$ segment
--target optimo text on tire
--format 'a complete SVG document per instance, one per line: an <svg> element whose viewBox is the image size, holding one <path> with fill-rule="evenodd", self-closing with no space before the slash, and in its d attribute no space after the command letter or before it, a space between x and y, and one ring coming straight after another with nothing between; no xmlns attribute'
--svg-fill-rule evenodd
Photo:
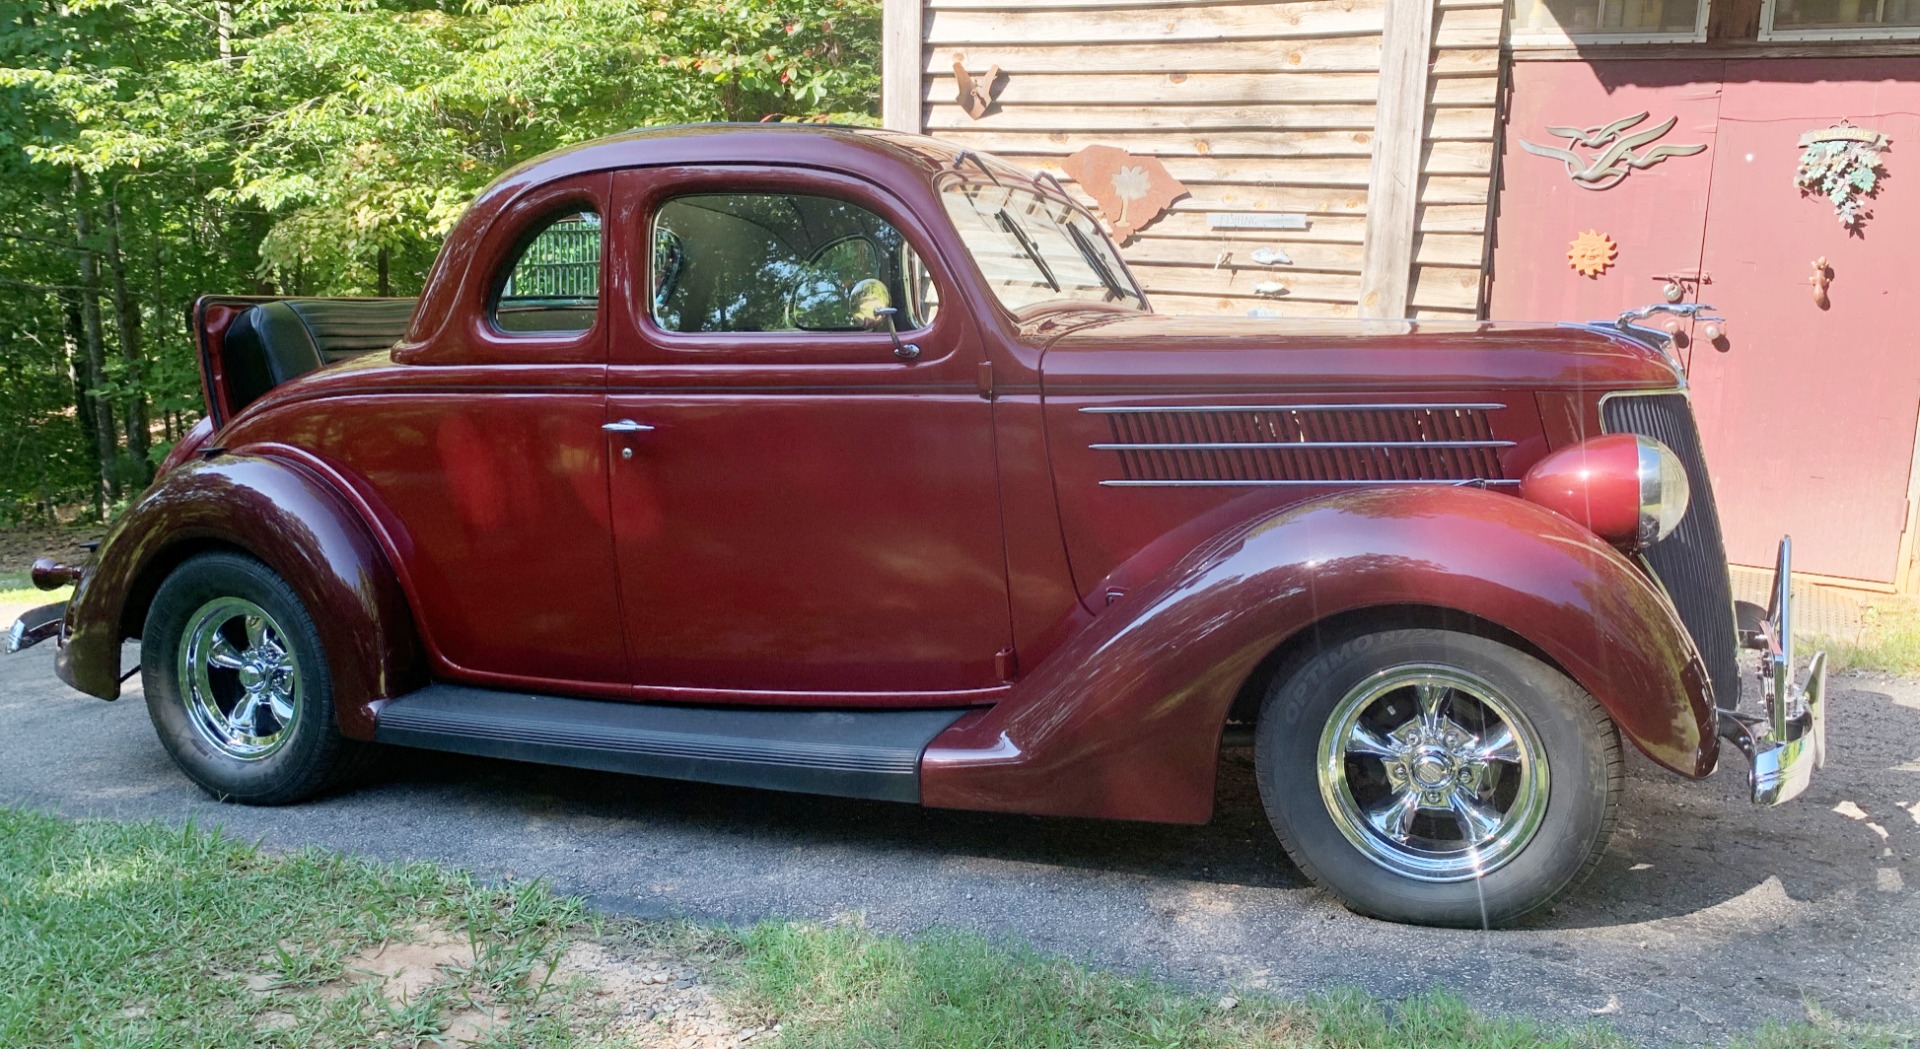
<svg viewBox="0 0 1920 1049"><path fill-rule="evenodd" d="M160 586L148 611L142 644L143 683L149 712L163 746L190 778L216 798L250 804L284 804L308 798L334 784L366 747L340 735L333 716L329 671L316 627L291 587L263 563L234 552L201 553L182 563Z"/></svg>
<svg viewBox="0 0 1920 1049"><path fill-rule="evenodd" d="M1618 733L1600 706L1565 675L1524 652L1485 637L1444 630L1407 628L1363 635L1314 655L1272 686L1259 713L1256 754L1259 786L1270 820L1291 857L1307 875L1357 912L1391 921L1488 928L1518 921L1575 887L1595 867L1613 828L1623 769Z"/></svg>

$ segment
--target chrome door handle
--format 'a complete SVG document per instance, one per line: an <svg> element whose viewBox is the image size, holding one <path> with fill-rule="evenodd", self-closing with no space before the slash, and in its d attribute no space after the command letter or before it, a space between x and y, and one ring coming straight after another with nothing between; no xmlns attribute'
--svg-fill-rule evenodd
<svg viewBox="0 0 1920 1049"><path fill-rule="evenodd" d="M640 433L653 431L655 427L629 419L623 419L613 422L605 423L602 427L603 431L611 433Z"/></svg>

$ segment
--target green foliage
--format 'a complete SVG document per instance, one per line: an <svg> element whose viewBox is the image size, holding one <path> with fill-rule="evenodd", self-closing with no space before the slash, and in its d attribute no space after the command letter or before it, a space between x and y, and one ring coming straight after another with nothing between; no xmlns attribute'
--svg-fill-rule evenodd
<svg viewBox="0 0 1920 1049"><path fill-rule="evenodd" d="M878 0L278 0L0 0L0 211L15 218L0 234L0 524L90 503L97 513L137 492L160 455L199 415L199 380L185 315L198 293L415 294L444 235L476 191L509 166L560 146L642 125L717 120L816 119L871 123L878 93Z"/></svg>

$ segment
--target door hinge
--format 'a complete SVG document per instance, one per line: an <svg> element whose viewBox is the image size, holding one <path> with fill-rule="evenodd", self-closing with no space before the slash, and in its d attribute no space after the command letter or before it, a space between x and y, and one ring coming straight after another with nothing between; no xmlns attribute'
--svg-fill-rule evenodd
<svg viewBox="0 0 1920 1049"><path fill-rule="evenodd" d="M991 361L981 361L978 366L977 375L977 386L980 396L989 400L993 399L994 388Z"/></svg>
<svg viewBox="0 0 1920 1049"><path fill-rule="evenodd" d="M995 654L995 672L1001 681L1013 681L1018 671L1016 651L1011 647L1004 647Z"/></svg>

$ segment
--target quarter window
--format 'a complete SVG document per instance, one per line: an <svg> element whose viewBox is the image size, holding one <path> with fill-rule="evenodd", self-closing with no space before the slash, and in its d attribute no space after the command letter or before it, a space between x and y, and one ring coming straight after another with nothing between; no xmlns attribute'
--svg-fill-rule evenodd
<svg viewBox="0 0 1920 1049"><path fill-rule="evenodd" d="M888 308L896 311L893 322L903 331L929 325L938 302L923 265L898 231L881 217L857 205L827 197L800 194L728 193L677 197L660 206L654 229L652 315L659 327L672 332L849 332L886 331Z"/></svg>
<svg viewBox="0 0 1920 1049"><path fill-rule="evenodd" d="M599 300L602 239L601 217L590 211L576 211L550 218L527 240L503 276L491 310L491 319L498 330L513 334L572 333L587 331L593 326Z"/></svg>

